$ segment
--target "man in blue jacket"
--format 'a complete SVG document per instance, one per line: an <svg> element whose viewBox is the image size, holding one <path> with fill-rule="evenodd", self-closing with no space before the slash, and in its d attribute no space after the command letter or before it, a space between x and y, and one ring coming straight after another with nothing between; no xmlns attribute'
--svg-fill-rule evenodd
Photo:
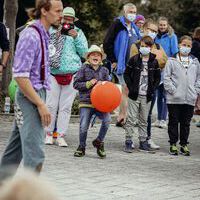
<svg viewBox="0 0 200 200"><path fill-rule="evenodd" d="M123 9L124 15L119 17L115 19L113 23L109 28L105 37L103 46L104 50L107 55L107 59L111 61L112 65L112 68L115 69L116 74L118 78L119 82L122 87L122 92L123 96L121 105L120 106L120 110L116 125L118 126L122 126L125 122L126 116L127 102L127 98L128 90L125 83L123 76L126 66L126 64L129 58L131 45L140 39L140 35L138 27L134 24L134 19L135 21L137 9L135 5L131 3L128 3L123 6Z"/></svg>

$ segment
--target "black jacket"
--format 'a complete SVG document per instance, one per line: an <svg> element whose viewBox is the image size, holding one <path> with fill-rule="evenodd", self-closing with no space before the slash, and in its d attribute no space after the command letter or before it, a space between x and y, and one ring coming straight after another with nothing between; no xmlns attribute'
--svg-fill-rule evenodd
<svg viewBox="0 0 200 200"><path fill-rule="evenodd" d="M103 44L104 52L106 53L107 57L108 60L112 62L110 63L117 62L117 60L114 53L114 45L115 39L120 31L126 29L120 21L119 19L116 19L113 23L109 28L105 37Z"/></svg>
<svg viewBox="0 0 200 200"><path fill-rule="evenodd" d="M195 56L198 60L200 63L200 39L194 39L192 45L191 54Z"/></svg>
<svg viewBox="0 0 200 200"><path fill-rule="evenodd" d="M131 57L127 64L126 69L124 74L124 78L126 83L129 90L129 95L128 93L129 98L133 100L137 100L139 93L139 88L141 72L143 69L142 59L140 54L134 55L136 56ZM157 56L151 53L150 54L150 55L148 63L148 79L147 98L147 102L151 101L156 88L159 85L160 81L160 72L159 65L157 59L154 58Z"/></svg>
<svg viewBox="0 0 200 200"><path fill-rule="evenodd" d="M3 23L0 23L0 47L2 50L3 51L9 51L9 41L7 37L7 32L5 27Z"/></svg>

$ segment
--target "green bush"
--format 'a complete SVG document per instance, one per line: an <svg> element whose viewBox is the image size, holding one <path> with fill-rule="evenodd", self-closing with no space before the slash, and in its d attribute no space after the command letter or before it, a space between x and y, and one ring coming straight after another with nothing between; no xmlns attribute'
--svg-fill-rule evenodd
<svg viewBox="0 0 200 200"><path fill-rule="evenodd" d="M71 113L73 115L79 115L79 96L77 95L74 101L72 106Z"/></svg>

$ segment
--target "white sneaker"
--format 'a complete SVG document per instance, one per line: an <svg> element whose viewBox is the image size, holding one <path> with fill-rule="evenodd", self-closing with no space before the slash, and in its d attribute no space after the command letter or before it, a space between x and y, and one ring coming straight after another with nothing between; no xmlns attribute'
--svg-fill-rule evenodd
<svg viewBox="0 0 200 200"><path fill-rule="evenodd" d="M165 120L161 120L160 123L159 129L160 128L167 128L167 122Z"/></svg>
<svg viewBox="0 0 200 200"><path fill-rule="evenodd" d="M47 133L45 140L45 144L48 145L53 145L54 141L53 143L53 136L52 135L48 135Z"/></svg>
<svg viewBox="0 0 200 200"><path fill-rule="evenodd" d="M133 141L131 147L133 149L135 149L135 145Z"/></svg>
<svg viewBox="0 0 200 200"><path fill-rule="evenodd" d="M150 139L149 138L148 143L151 149L159 150L160 148L160 146L156 145L152 139Z"/></svg>
<svg viewBox="0 0 200 200"><path fill-rule="evenodd" d="M160 120L156 120L153 124L152 122L152 127L160 127L161 120L160 122Z"/></svg>
<svg viewBox="0 0 200 200"><path fill-rule="evenodd" d="M68 145L65 140L64 137L58 137L56 141L57 145L60 147L68 147Z"/></svg>

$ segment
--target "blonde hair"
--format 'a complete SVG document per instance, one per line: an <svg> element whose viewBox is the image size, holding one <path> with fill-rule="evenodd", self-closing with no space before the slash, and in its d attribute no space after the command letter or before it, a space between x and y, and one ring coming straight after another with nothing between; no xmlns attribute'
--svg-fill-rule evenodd
<svg viewBox="0 0 200 200"><path fill-rule="evenodd" d="M1 187L0 196L0 200L50 200L58 200L57 195L52 191L54 191L53 187L49 185L50 184L40 178L35 174L31 172L25 171L27 172L22 172L15 176L14 178L6 180Z"/></svg>
<svg viewBox="0 0 200 200"><path fill-rule="evenodd" d="M169 23L168 19L165 17L159 17L158 22L159 23L161 21L166 21L168 25L167 31L170 37L171 36L174 34L174 30L170 24Z"/></svg>
<svg viewBox="0 0 200 200"><path fill-rule="evenodd" d="M156 25L154 26L158 27L158 23L152 19L151 18L147 18L149 19L146 19L144 24L142 28L143 32L144 31L149 27L150 24Z"/></svg>
<svg viewBox="0 0 200 200"><path fill-rule="evenodd" d="M193 38L196 39L200 39L200 27L196 27L198 28L195 28L193 35Z"/></svg>
<svg viewBox="0 0 200 200"><path fill-rule="evenodd" d="M188 40L192 42L192 38L191 37L187 35L184 35L180 38L179 43L180 43L184 40Z"/></svg>

